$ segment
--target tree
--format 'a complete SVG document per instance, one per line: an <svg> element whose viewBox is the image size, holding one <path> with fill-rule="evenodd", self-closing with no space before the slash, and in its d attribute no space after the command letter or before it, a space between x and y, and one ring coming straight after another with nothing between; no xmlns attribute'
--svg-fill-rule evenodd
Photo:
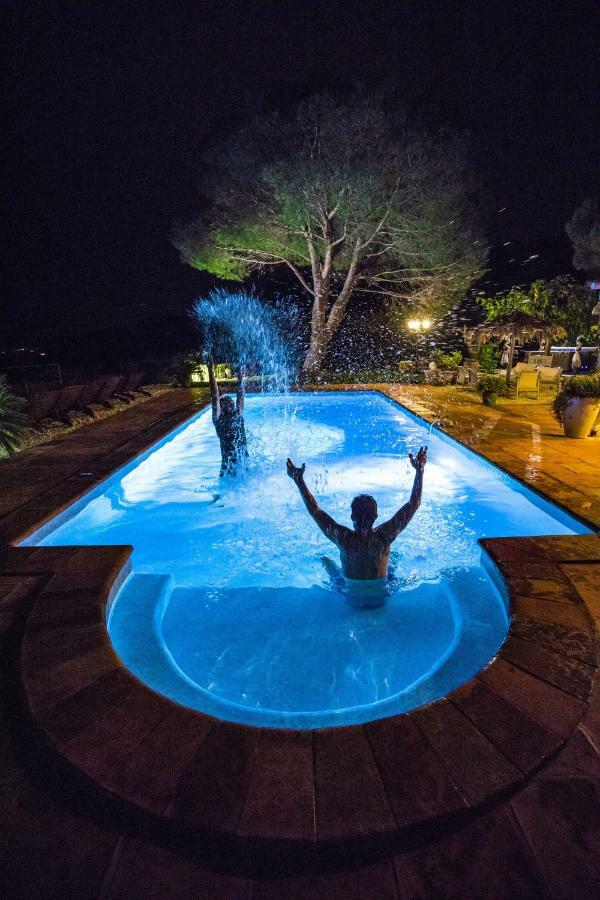
<svg viewBox="0 0 600 900"><path fill-rule="evenodd" d="M382 99L357 91L346 103L338 103L329 95L317 95L300 105L289 120L277 115L260 116L212 153L206 161L201 187L206 203L206 214L191 224L176 227L173 241L186 263L225 278L240 280L254 269L286 265L312 300L310 344L303 366L304 372L318 371L354 293L359 290L442 307L456 298L480 274L487 255L481 236L474 232L471 203L475 187L467 168L463 141L441 133L432 136L410 127L402 114L386 115Z"/></svg>
<svg viewBox="0 0 600 900"><path fill-rule="evenodd" d="M565 229L572 243L574 251L573 260L573 266L577 269L583 271L593 278L600 277L600 214L597 202L591 199L586 199L575 211L570 221L566 224Z"/></svg>
<svg viewBox="0 0 600 900"><path fill-rule="evenodd" d="M591 340L592 336L592 311L595 301L594 295L586 288L580 285L569 275L562 275L550 280L535 280L527 291L517 287L491 298L481 297L477 298L484 309L488 320L491 321L514 310L520 310L547 321L563 325L567 332L569 341L574 342L579 335Z"/></svg>

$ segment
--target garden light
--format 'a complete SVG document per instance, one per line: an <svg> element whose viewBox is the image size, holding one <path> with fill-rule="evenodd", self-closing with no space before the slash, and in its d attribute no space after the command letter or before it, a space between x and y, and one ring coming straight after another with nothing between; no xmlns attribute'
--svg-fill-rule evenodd
<svg viewBox="0 0 600 900"><path fill-rule="evenodd" d="M425 318L423 319L412 319L407 322L407 326L410 330L417 331L425 331L431 329L431 320Z"/></svg>

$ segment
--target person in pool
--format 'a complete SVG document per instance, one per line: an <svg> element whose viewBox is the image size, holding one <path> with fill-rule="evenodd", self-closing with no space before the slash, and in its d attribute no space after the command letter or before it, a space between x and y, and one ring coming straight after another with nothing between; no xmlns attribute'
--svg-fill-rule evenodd
<svg viewBox="0 0 600 900"><path fill-rule="evenodd" d="M288 457L287 464L287 473L297 486L308 511L326 537L339 548L343 576L353 581L371 581L387 579L391 544L410 522L421 503L424 470L427 460L427 447L421 447L416 456L409 452L409 459L416 472L409 500L387 521L373 528L378 513L376 500L371 495L360 495L354 498L351 505L351 514L354 530L339 524L319 506L304 480L305 464L297 468Z"/></svg>
<svg viewBox="0 0 600 900"><path fill-rule="evenodd" d="M243 374L239 373L236 394L236 402L229 396L221 396L217 380L215 376L213 362L209 360L208 369L212 408L212 420L220 442L221 458L220 478L226 474L236 474L239 465L243 458L248 456L246 435L243 415L245 394Z"/></svg>

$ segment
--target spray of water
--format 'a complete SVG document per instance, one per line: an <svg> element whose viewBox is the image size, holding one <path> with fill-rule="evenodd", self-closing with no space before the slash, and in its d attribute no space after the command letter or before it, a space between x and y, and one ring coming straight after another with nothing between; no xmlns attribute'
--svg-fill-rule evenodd
<svg viewBox="0 0 600 900"><path fill-rule="evenodd" d="M222 289L214 289L207 298L196 300L191 313L199 328L204 353L216 361L229 363L237 370L249 375L257 375L261 377L263 391L273 393L284 393L288 391L297 370L298 361L300 328L297 310L287 299L269 307L255 296L244 291L232 292Z"/></svg>

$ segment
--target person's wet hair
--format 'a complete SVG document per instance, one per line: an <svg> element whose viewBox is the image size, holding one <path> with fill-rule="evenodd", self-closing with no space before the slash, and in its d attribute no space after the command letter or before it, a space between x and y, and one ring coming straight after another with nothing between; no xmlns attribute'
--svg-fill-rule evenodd
<svg viewBox="0 0 600 900"><path fill-rule="evenodd" d="M375 498L369 495L359 495L353 499L351 506L352 516L352 520L357 524L359 528L368 528L372 526L376 519L378 514L377 504Z"/></svg>
<svg viewBox="0 0 600 900"><path fill-rule="evenodd" d="M232 398L228 396L225 396L220 399L221 409L224 412L229 413L234 411L234 402Z"/></svg>

